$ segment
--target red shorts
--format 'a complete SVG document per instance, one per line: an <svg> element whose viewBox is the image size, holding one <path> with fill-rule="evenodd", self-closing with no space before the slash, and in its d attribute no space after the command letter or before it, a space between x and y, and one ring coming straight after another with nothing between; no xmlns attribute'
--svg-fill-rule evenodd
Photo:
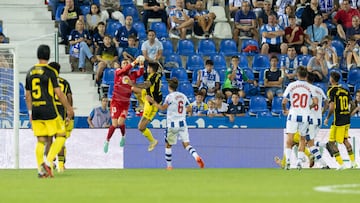
<svg viewBox="0 0 360 203"><path fill-rule="evenodd" d="M119 102L111 101L110 108L111 118L113 119L117 119L121 117L124 118L126 118L128 114L129 105L131 104L127 103L123 103Z"/></svg>

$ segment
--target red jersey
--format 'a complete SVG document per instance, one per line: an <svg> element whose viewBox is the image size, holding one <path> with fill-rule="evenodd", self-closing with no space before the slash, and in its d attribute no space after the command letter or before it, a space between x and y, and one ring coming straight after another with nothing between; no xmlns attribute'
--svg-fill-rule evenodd
<svg viewBox="0 0 360 203"><path fill-rule="evenodd" d="M129 64L127 66L123 68L119 68L115 70L114 83L114 87L113 92L112 101L124 103L130 103L130 98L132 93L130 84L124 84L123 79L127 77L134 83L136 83L136 79L140 77L144 74L144 68L140 68L140 69L136 71L130 72L132 66L133 65Z"/></svg>
<svg viewBox="0 0 360 203"><path fill-rule="evenodd" d="M360 14L358 10L356 9L350 8L346 13L346 11L342 9L338 11L334 17L337 22L342 24L345 28L351 28L352 26L352 17L355 16L355 15L360 17Z"/></svg>

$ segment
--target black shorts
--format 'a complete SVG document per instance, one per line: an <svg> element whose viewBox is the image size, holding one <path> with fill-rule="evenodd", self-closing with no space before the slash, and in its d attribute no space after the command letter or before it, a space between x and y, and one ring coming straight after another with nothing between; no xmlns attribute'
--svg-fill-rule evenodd
<svg viewBox="0 0 360 203"><path fill-rule="evenodd" d="M268 44L269 46L269 53L274 53L272 52L281 53L280 44L274 44L276 45L270 44ZM261 47L265 44L266 44L268 43L263 43L261 46Z"/></svg>

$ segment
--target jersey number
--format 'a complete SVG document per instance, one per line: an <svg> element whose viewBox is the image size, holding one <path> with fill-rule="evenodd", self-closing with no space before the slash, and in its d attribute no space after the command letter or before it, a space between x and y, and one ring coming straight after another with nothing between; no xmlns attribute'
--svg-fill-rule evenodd
<svg viewBox="0 0 360 203"><path fill-rule="evenodd" d="M59 86L62 92L65 93L64 91L65 87L63 83L59 83ZM58 100L60 99L58 97L55 93L55 99ZM66 96L66 95L65 94L65 96Z"/></svg>
<svg viewBox="0 0 360 203"><path fill-rule="evenodd" d="M182 113L184 109L183 101L179 101L178 104L178 113Z"/></svg>
<svg viewBox="0 0 360 203"><path fill-rule="evenodd" d="M299 94L295 93L293 96L293 104L292 102L293 107L297 108L301 107L299 108L305 108L307 106L308 96L307 94Z"/></svg>
<svg viewBox="0 0 360 203"><path fill-rule="evenodd" d="M340 108L341 111L347 111L349 106L348 107L349 100L348 102L348 97L346 96L339 96Z"/></svg>
<svg viewBox="0 0 360 203"><path fill-rule="evenodd" d="M32 97L35 99L39 99L41 96L41 92L40 79L38 78L34 78L32 81Z"/></svg>

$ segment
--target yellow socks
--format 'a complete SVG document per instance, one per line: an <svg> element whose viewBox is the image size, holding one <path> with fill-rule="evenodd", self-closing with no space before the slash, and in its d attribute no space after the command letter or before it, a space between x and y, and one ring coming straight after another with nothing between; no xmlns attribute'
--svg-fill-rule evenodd
<svg viewBox="0 0 360 203"><path fill-rule="evenodd" d="M38 141L36 145L36 149L35 150L37 163L38 169L40 169L40 165L44 162L44 157L45 143L43 142Z"/></svg>
<svg viewBox="0 0 360 203"><path fill-rule="evenodd" d="M151 132L147 127L142 133L149 141L151 144L154 140L154 138Z"/></svg>
<svg viewBox="0 0 360 203"><path fill-rule="evenodd" d="M52 145L51 146L50 150L47 157L47 163L50 164L51 168L53 165L53 161L54 159L60 151L64 145L66 138L64 137L59 137L61 136L57 137L56 138Z"/></svg>

